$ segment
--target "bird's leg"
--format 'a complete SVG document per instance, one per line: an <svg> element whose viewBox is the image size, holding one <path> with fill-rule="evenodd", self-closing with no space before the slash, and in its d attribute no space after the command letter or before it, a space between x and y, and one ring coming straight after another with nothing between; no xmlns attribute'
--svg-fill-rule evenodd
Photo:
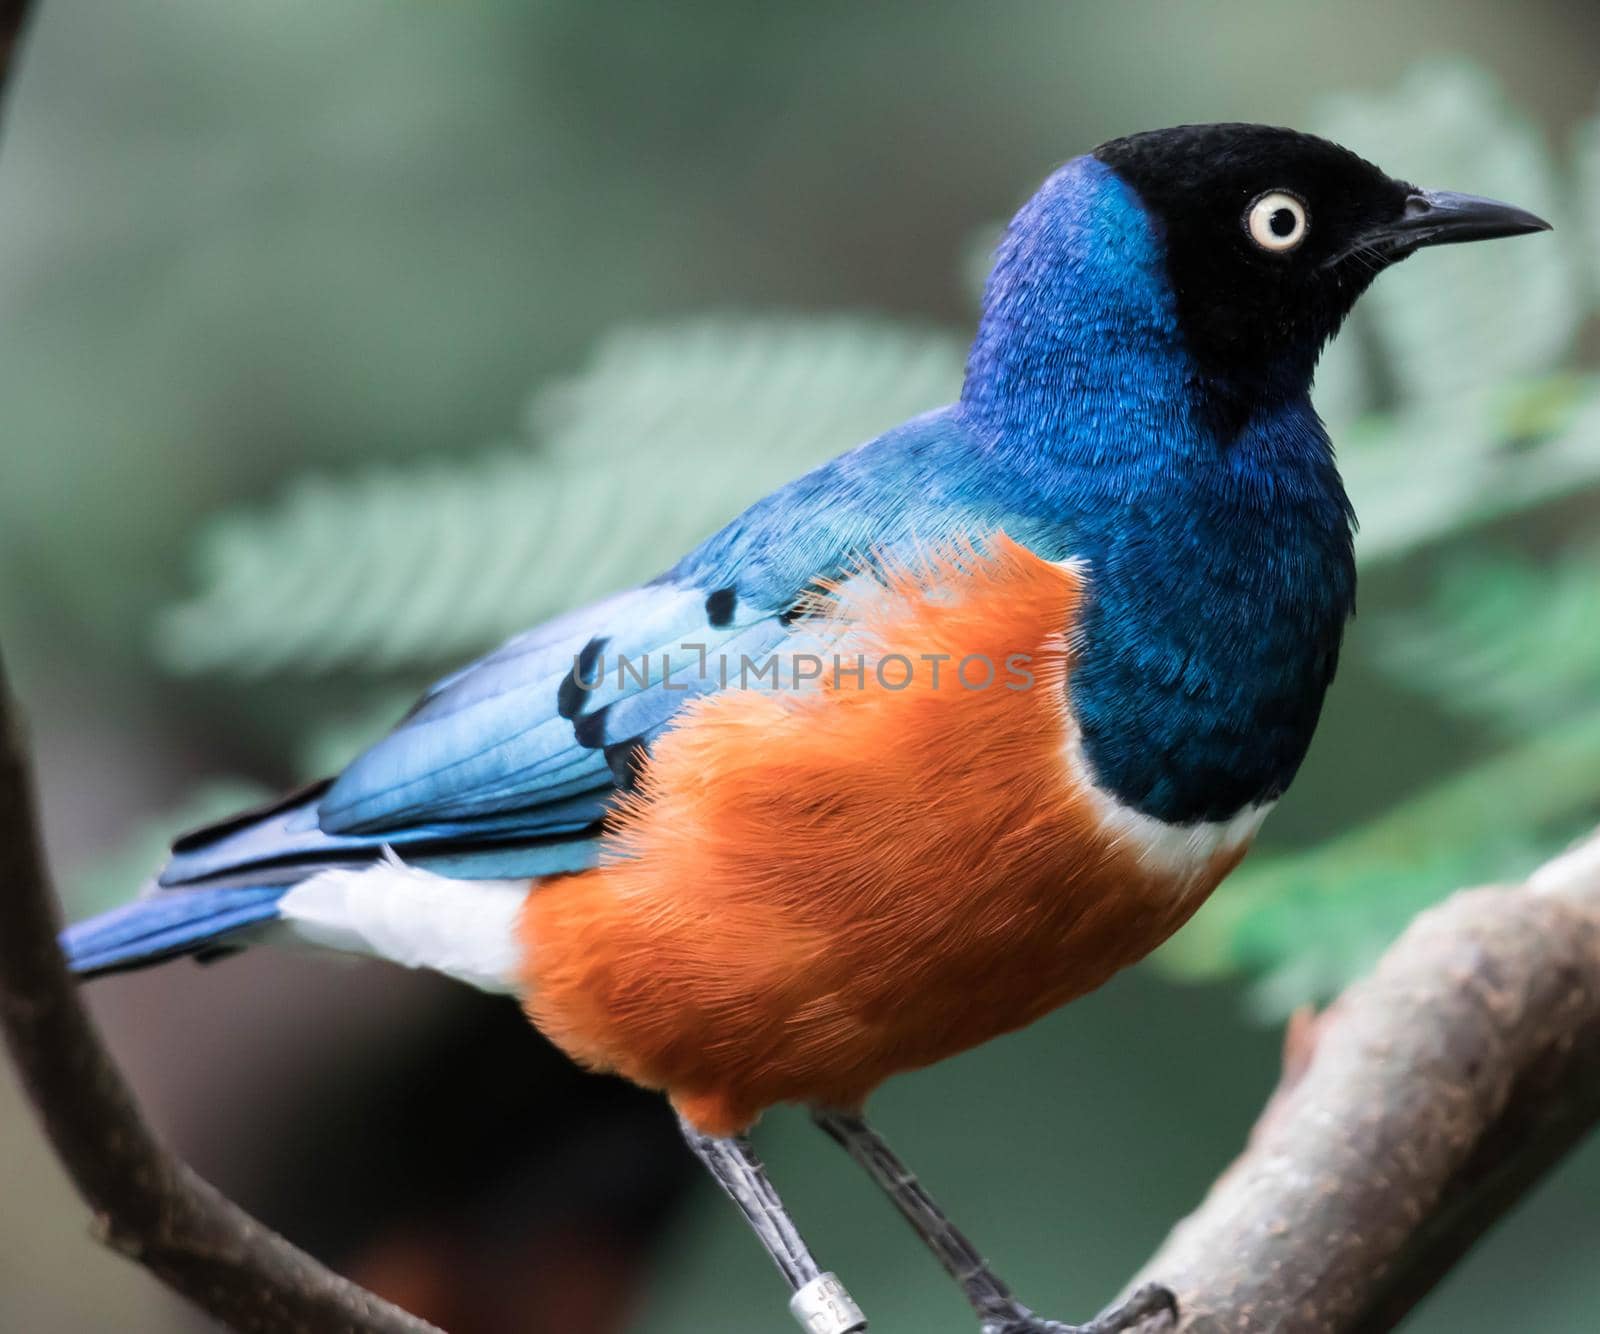
<svg viewBox="0 0 1600 1334"><path fill-rule="evenodd" d="M766 1174L765 1169L746 1137L723 1138L705 1135L680 1117L681 1129L690 1148L737 1206L791 1287L790 1311L808 1334L859 1334L867 1329L867 1320L835 1275L820 1270Z"/></svg>
<svg viewBox="0 0 1600 1334"><path fill-rule="evenodd" d="M979 1318L982 1334L1118 1334L1161 1310L1177 1311L1172 1293L1154 1284L1140 1289L1128 1301L1101 1314L1086 1325L1073 1326L1042 1319L1021 1305L975 1247L952 1223L877 1132L858 1114L816 1108L812 1113L817 1124L851 1154L892 1201L960 1287Z"/></svg>

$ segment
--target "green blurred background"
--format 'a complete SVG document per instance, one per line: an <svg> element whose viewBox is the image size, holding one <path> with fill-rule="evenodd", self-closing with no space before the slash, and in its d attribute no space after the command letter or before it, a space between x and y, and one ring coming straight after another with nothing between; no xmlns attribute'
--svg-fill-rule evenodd
<svg viewBox="0 0 1600 1334"><path fill-rule="evenodd" d="M1055 163L1116 134L1184 120L1251 119L1321 129L1425 184L1501 195L1557 219L1552 237L1427 256L1382 280L1326 363L1318 387L1364 519L1362 613L1308 766L1253 862L1158 960L1042 1025L884 1090L881 1124L1030 1302L1060 1319L1084 1318L1110 1296L1230 1159L1274 1081L1282 1017L1359 973L1416 909L1456 884L1520 872L1600 816L1600 415L1594 314L1600 271L1600 10L1578 0L1403 4L709 3L45 0L13 93L0 165L0 386L9 441L0 478L0 626L37 738L48 834L74 914L132 892L175 829L348 758L431 676L539 616L655 571L770 485L955 391L987 248L998 224ZM260 955L106 982L91 998L155 1123L207 1175L319 1253L461 1334L786 1329L779 1285L731 1211L690 1173L656 1102L570 1071L504 1005L390 969ZM140 1272L98 1250L7 1075L0 1096L0 1329L136 1333L205 1327ZM1600 1152L1572 1159L1469 1259L1407 1326L1420 1332L1600 1327ZM967 1329L967 1313L869 1186L796 1114L776 1113L759 1134L781 1190L883 1332Z"/></svg>

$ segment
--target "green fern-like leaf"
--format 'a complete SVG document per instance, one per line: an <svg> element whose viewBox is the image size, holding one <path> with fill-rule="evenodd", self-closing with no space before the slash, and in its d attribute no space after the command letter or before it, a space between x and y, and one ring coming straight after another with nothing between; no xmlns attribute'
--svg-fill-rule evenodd
<svg viewBox="0 0 1600 1334"><path fill-rule="evenodd" d="M1600 697L1600 551L1589 546L1549 568L1510 554L1464 556L1442 570L1431 601L1422 609L1385 620L1379 650L1380 661L1393 676L1448 708L1516 736L1559 724Z"/></svg>
<svg viewBox="0 0 1600 1334"><path fill-rule="evenodd" d="M791 466L796 458L820 459L954 397L959 388L965 347L949 334L883 320L844 316L709 317L662 327L622 330L604 339L583 373L535 393L526 413L527 435L546 444L553 457L586 466L639 459L658 467L682 450L690 461L732 462L756 453L775 456L767 474Z"/></svg>
<svg viewBox="0 0 1600 1334"><path fill-rule="evenodd" d="M554 613L653 575L760 495L830 455L956 395L964 348L948 335L862 318L727 318L621 333L605 341L584 373L536 395L528 411L529 438L484 457L301 483L278 505L213 523L201 545L201 592L163 615L156 638L161 659L180 672L224 670L246 676L393 669L460 659Z"/></svg>
<svg viewBox="0 0 1600 1334"><path fill-rule="evenodd" d="M1257 979L1256 999L1261 1012L1280 1015L1299 1003L1325 999L1365 968L1419 910L1462 885L1522 875L1600 816L1600 711L1591 711L1420 793L1378 818L1305 851L1248 861L1157 958L1161 966L1178 977L1203 978L1243 974Z"/></svg>
<svg viewBox="0 0 1600 1334"><path fill-rule="evenodd" d="M1341 461L1346 483L1362 522L1356 554L1367 565L1395 561L1425 546L1511 514L1523 512L1600 483L1600 380L1587 376L1560 374L1523 380L1502 380L1476 394L1412 404L1388 416L1366 418L1340 433Z"/></svg>
<svg viewBox="0 0 1600 1334"><path fill-rule="evenodd" d="M347 711L312 728L296 749L296 769L304 780L311 781L339 772L359 754L392 730L421 692L422 682L417 689L379 689L354 710Z"/></svg>

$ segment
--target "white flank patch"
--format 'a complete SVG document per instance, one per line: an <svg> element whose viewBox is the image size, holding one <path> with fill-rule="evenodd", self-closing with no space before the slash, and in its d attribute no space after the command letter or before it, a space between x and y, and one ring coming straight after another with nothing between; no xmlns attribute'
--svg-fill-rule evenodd
<svg viewBox="0 0 1600 1334"><path fill-rule="evenodd" d="M516 922L531 886L528 880L456 880L407 866L389 850L381 861L359 869L323 871L288 891L278 903L282 923L296 938L320 947L383 958L411 968L430 968L489 992L513 992L521 961Z"/></svg>
<svg viewBox="0 0 1600 1334"><path fill-rule="evenodd" d="M1176 877L1180 892L1220 854L1230 854L1251 843L1275 803L1266 802L1246 807L1227 820L1182 825L1170 823L1132 809L1095 784L1082 745L1081 734L1069 712L1069 733L1064 762L1071 781L1086 793L1095 806L1103 826L1120 845L1132 845L1142 866Z"/></svg>

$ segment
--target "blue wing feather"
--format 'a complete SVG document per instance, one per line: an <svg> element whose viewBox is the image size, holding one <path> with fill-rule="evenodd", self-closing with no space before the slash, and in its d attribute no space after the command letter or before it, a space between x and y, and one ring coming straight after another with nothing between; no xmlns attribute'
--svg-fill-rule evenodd
<svg viewBox="0 0 1600 1334"><path fill-rule="evenodd" d="M832 461L759 502L659 579L537 626L432 687L391 734L359 757L328 787L292 804L181 841L160 880L164 886L260 884L373 857L391 846L413 864L465 877L536 876L581 869L597 861L599 826L636 760L689 700L740 678L744 657L760 662L791 633L784 614L818 578L843 574L869 553L1003 527L1026 540L1026 514L1000 500L1006 489L989 471L983 448L951 409L920 418Z"/></svg>

